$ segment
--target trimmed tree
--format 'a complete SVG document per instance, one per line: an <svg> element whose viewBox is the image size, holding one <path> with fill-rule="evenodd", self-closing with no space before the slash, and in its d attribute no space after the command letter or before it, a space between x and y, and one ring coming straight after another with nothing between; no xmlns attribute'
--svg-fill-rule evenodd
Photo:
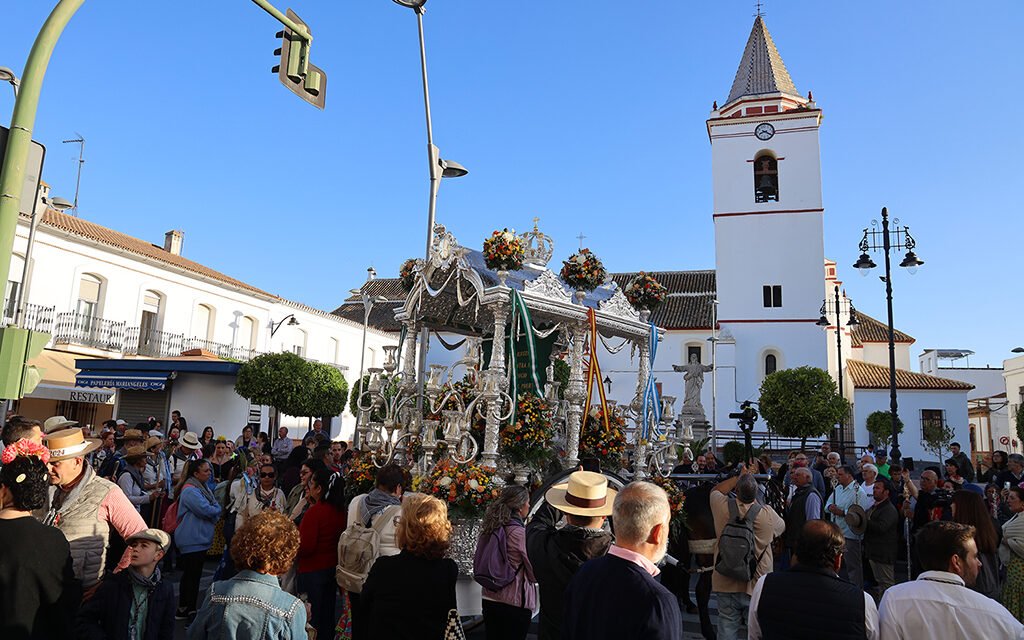
<svg viewBox="0 0 1024 640"><path fill-rule="evenodd" d="M867 417L866 426L867 430L876 440L880 444L888 448L893 436L891 413L887 411L874 411ZM897 433L902 434L904 431L904 425L897 415Z"/></svg>
<svg viewBox="0 0 1024 640"><path fill-rule="evenodd" d="M273 407L286 414L299 417L337 416L343 411L348 394L348 385L340 371L328 365L306 361L294 353L284 352L261 355L242 365L239 371L235 386L236 393L254 403Z"/></svg>
<svg viewBox="0 0 1024 640"><path fill-rule="evenodd" d="M807 439L826 435L849 413L849 402L839 395L834 381L827 371L819 368L804 366L799 368L780 370L765 377L760 389L759 409L769 428L779 436L801 439L801 448L805 448Z"/></svg>
<svg viewBox="0 0 1024 640"><path fill-rule="evenodd" d="M931 422L925 423L922 427L922 439L921 444L929 453L934 454L940 466L944 463L944 452L948 449L954 435L954 430L949 426L937 421Z"/></svg>

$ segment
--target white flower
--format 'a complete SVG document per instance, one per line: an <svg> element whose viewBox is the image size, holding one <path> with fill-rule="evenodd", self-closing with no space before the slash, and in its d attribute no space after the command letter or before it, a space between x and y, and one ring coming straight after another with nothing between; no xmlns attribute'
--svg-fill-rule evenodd
<svg viewBox="0 0 1024 640"><path fill-rule="evenodd" d="M442 487L448 487L452 482L452 478L447 476L445 476L439 481L439 485Z"/></svg>
<svg viewBox="0 0 1024 640"><path fill-rule="evenodd" d="M469 487L474 490L479 486L479 484L477 480L473 479L469 481Z"/></svg>

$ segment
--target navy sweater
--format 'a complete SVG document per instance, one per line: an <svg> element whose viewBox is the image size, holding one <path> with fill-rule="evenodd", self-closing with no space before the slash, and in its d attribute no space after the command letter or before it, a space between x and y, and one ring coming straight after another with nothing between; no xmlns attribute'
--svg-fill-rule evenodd
<svg viewBox="0 0 1024 640"><path fill-rule="evenodd" d="M566 591L563 630L565 640L619 640L627 638L633 640L680 640L682 636L682 622L676 597L635 563L610 555L587 561L574 576Z"/></svg>

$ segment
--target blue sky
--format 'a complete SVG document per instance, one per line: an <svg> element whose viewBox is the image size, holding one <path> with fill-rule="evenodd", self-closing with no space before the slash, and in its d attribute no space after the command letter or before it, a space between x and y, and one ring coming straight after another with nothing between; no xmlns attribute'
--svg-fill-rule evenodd
<svg viewBox="0 0 1024 640"><path fill-rule="evenodd" d="M78 147L59 143L79 131L88 140L80 200L83 218L159 243L169 228L185 229L184 255L272 292L326 309L335 307L373 264L382 276L394 276L401 262L424 251L427 190L424 123L414 14L386 0L346 3L306 0L292 6L314 32L313 62L329 73L327 109L321 113L287 92L270 72L277 24L248 0L197 3L108 2L90 1L74 17L50 62L34 137L49 149L44 176L58 196L73 198ZM709 145L704 122L713 103L728 92L753 19L753 2L682 3L677 1L520 3L429 1L425 18L435 139L443 154L469 167L470 176L442 184L437 217L473 248L495 227L528 228L534 215L556 240L556 262L572 252L579 232L611 270L713 268ZM800 92L812 91L826 118L821 133L827 256L838 261L855 306L878 318L885 318L884 287L875 275L863 279L852 270L862 229L885 207L912 227L925 265L915 276L894 276L896 324L918 339L917 348L972 348L971 365L998 364L1022 343L1020 160L1024 132L1015 111L1024 98L1018 41L1024 3L829 3L786 0L766 4L766 22ZM54 3L37 0L8 5L0 63L20 72L34 36ZM0 90L0 119L8 124L12 95Z"/></svg>

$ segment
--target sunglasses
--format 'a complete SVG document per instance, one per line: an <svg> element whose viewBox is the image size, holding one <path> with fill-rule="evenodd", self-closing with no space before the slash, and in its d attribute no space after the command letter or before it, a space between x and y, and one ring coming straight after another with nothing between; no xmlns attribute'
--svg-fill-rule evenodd
<svg viewBox="0 0 1024 640"><path fill-rule="evenodd" d="M276 477L276 473L261 473L259 474L261 478L272 478Z"/></svg>

